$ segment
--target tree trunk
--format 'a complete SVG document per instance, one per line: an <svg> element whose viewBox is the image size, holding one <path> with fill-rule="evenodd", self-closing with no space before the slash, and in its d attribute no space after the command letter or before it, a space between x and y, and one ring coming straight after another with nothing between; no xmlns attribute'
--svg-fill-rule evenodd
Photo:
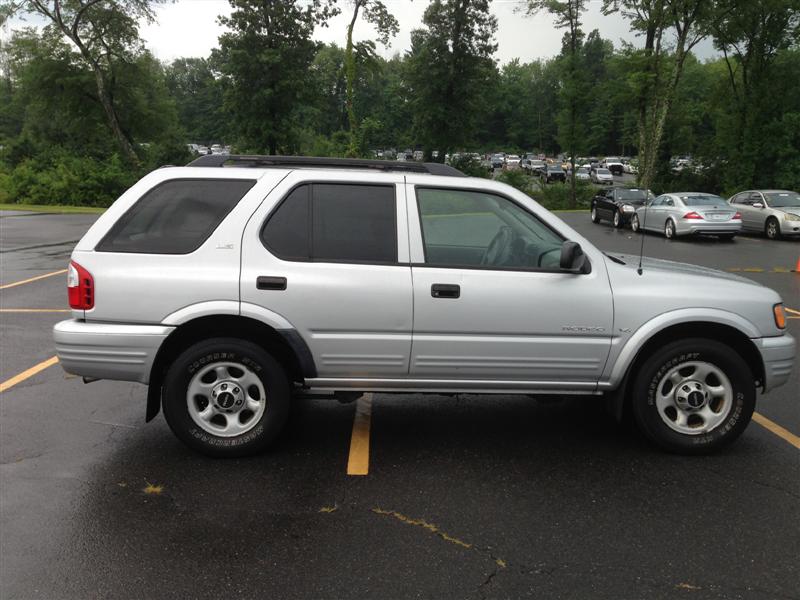
<svg viewBox="0 0 800 600"><path fill-rule="evenodd" d="M347 30L347 36L344 65L346 84L346 107L350 132L350 140L347 155L350 157L356 157L361 154L360 149L358 126L354 108L354 83L356 76L356 65L354 53L353 34L354 28L362 2L362 0L356 0L353 13L352 18Z"/></svg>

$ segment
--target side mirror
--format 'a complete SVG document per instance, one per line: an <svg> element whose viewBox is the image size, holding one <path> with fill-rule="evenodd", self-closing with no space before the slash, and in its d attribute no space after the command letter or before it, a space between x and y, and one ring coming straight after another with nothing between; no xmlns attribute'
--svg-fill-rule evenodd
<svg viewBox="0 0 800 600"><path fill-rule="evenodd" d="M576 242L567 240L563 242L561 249L560 262L560 269L564 271L577 274L584 273L589 273L591 270L591 266L580 245Z"/></svg>
<svg viewBox="0 0 800 600"><path fill-rule="evenodd" d="M764 204L760 202L754 202L752 205L753 208L757 208L760 209L764 208Z"/></svg>

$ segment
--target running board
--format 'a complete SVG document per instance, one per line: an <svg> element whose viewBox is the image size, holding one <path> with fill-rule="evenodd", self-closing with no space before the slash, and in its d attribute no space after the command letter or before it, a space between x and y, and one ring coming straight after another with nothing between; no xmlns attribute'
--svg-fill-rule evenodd
<svg viewBox="0 0 800 600"><path fill-rule="evenodd" d="M573 382L533 381L459 380L405 379L349 378L306 378L305 383L307 393L316 394L337 391L370 392L442 393L497 394L592 395L601 395L595 382Z"/></svg>

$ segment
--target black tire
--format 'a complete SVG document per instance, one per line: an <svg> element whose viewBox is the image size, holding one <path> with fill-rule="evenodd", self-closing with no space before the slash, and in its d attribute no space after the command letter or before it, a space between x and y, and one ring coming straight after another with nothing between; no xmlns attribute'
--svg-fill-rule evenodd
<svg viewBox="0 0 800 600"><path fill-rule="evenodd" d="M676 234L676 230L674 222L670 219L668 219L665 224L664 233L665 237L671 240L675 238Z"/></svg>
<svg viewBox="0 0 800 600"><path fill-rule="evenodd" d="M615 211L614 216L612 222L614 227L617 228L621 228L623 224L622 220L622 216L620 215L619 211Z"/></svg>
<svg viewBox="0 0 800 600"><path fill-rule="evenodd" d="M777 219L773 217L769 217L765 223L765 234L768 239L775 240L781 238L780 229L780 225Z"/></svg>
<svg viewBox="0 0 800 600"><path fill-rule="evenodd" d="M635 423L646 438L661 448L670 452L682 454L704 454L716 451L737 439L750 422L755 407L756 391L754 378L748 365L741 356L727 345L709 339L695 338L670 343L647 358L634 375L633 385L631 389L631 407ZM656 402L656 395L660 381L675 366L688 361L696 361L708 363L721 370L731 383L731 406L724 420L707 432L695 434L680 433L671 428L660 414Z"/></svg>
<svg viewBox="0 0 800 600"><path fill-rule="evenodd" d="M600 223L601 219L599 215L599 213L596 207L597 206L593 206L590 213L590 217L593 223L598 224L596 223Z"/></svg>
<svg viewBox="0 0 800 600"><path fill-rule="evenodd" d="M255 454L262 451L278 437L288 418L290 402L290 388L284 368L261 347L251 342L236 338L212 338L189 347L178 356L169 368L164 381L162 402L165 418L172 431L181 441L194 450L212 457L239 457ZM267 406L263 413L250 429L240 435L232 437L222 437L205 430L197 424L189 413L187 394L189 383L198 370L209 365L224 361L244 365L260 380L265 392Z"/></svg>
<svg viewBox="0 0 800 600"><path fill-rule="evenodd" d="M631 228L634 233L638 233L639 234L643 233L642 229L641 228L639 220L638 215L634 214L631 219Z"/></svg>

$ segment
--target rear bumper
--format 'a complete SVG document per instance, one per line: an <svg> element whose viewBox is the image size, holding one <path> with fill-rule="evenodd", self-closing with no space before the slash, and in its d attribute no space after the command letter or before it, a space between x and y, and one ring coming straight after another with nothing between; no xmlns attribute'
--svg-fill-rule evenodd
<svg viewBox="0 0 800 600"><path fill-rule="evenodd" d="M67 320L55 324L53 332L57 355L64 370L75 375L91 378L130 381L148 383L152 365L159 347L175 327L144 325L128 325L93 323L76 320Z"/></svg>
<svg viewBox="0 0 800 600"><path fill-rule="evenodd" d="M753 340L762 357L765 372L764 387L765 392L782 385L788 381L793 366L796 350L795 338L787 333L782 336L761 338Z"/></svg>
<svg viewBox="0 0 800 600"><path fill-rule="evenodd" d="M728 221L717 223L710 221L704 221L700 223L689 223L678 220L676 227L676 233L679 235L731 235L740 233L742 229L741 223L732 223Z"/></svg>

